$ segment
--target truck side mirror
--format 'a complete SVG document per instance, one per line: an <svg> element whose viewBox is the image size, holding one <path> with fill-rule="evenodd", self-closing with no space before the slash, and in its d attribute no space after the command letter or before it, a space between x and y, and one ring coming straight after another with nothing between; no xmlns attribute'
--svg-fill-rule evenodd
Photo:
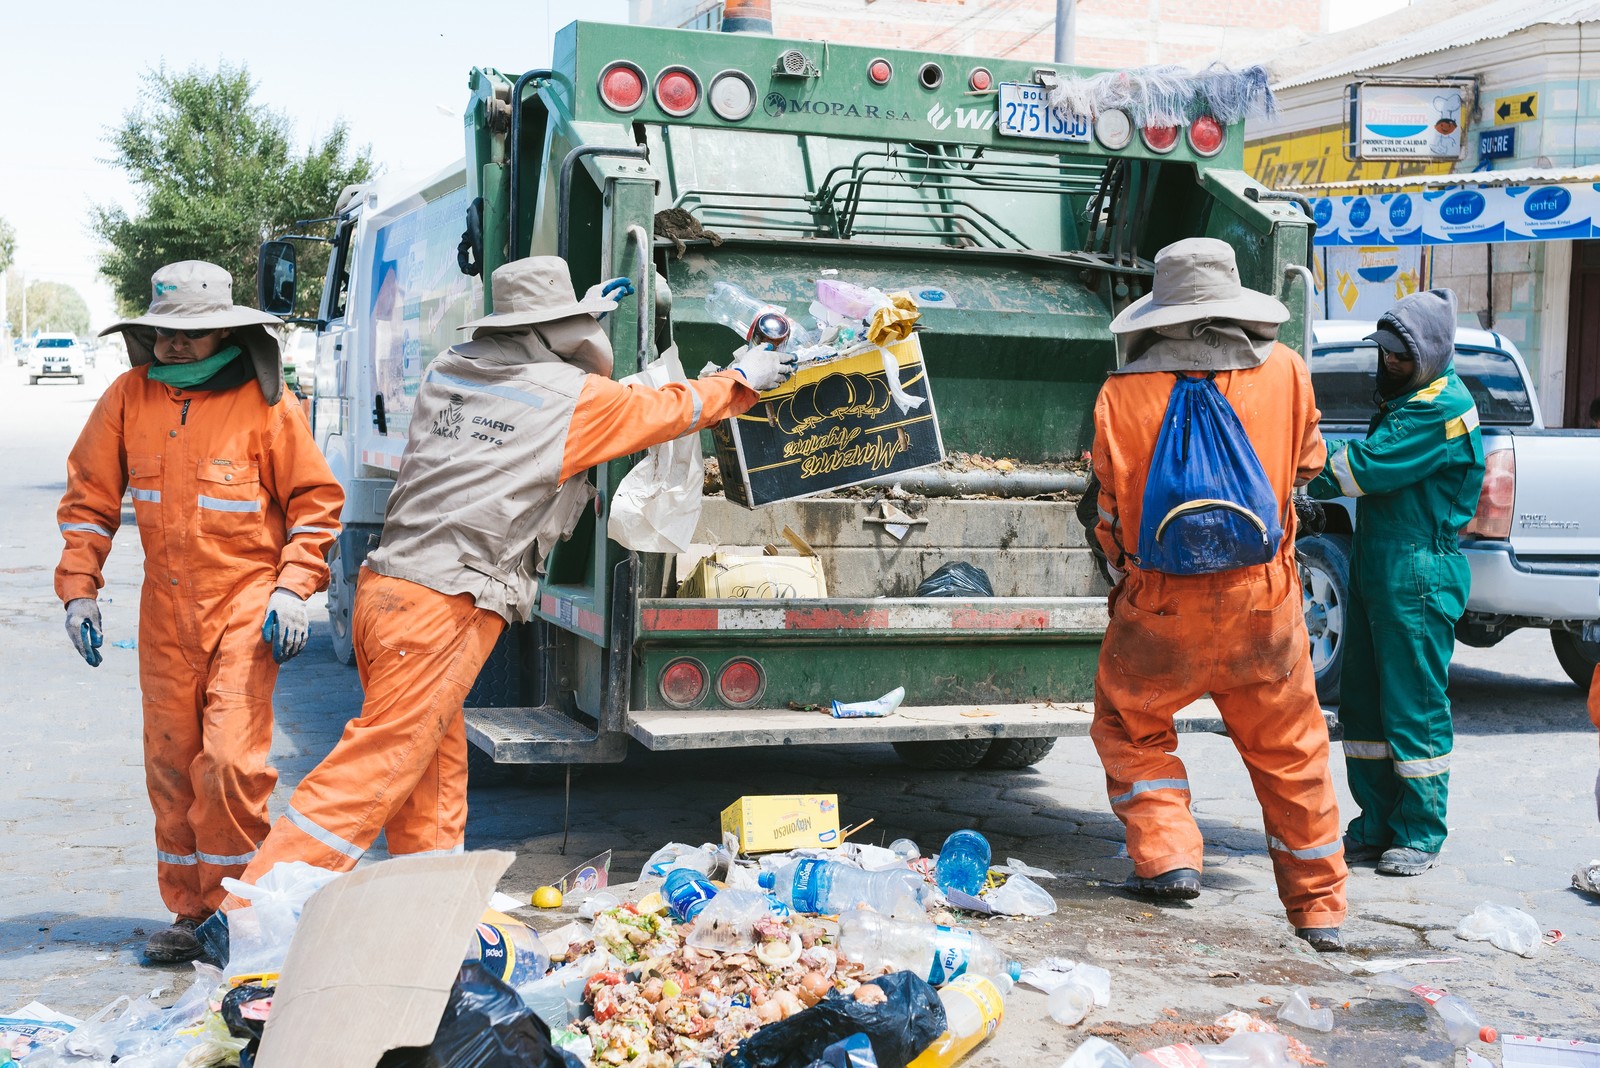
<svg viewBox="0 0 1600 1068"><path fill-rule="evenodd" d="M296 250L292 241L267 241L261 245L258 262L258 307L265 312L282 317L292 316L295 308L296 280Z"/></svg>

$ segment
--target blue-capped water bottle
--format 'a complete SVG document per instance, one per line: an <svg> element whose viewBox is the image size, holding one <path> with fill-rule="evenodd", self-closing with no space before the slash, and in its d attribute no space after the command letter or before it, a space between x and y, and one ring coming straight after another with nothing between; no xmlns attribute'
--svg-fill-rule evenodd
<svg viewBox="0 0 1600 1068"><path fill-rule="evenodd" d="M675 868L668 872L662 885L662 894L675 920L682 922L692 921L717 893L717 888L701 873L689 868Z"/></svg>
<svg viewBox="0 0 1600 1068"><path fill-rule="evenodd" d="M991 860L991 848L985 837L974 830L960 830L950 835L939 852L935 870L935 882L941 891L948 892L953 889L975 896L984 888Z"/></svg>
<svg viewBox="0 0 1600 1068"><path fill-rule="evenodd" d="M920 876L904 868L870 872L839 862L814 858L804 858L785 865L772 872L761 872L758 884L795 912L811 914L835 914L865 906L886 914L902 912L920 914L922 890L925 886Z"/></svg>

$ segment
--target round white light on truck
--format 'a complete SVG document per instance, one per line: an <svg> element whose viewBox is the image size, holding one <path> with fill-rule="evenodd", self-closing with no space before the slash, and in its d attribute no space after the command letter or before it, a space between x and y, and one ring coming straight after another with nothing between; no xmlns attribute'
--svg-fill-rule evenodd
<svg viewBox="0 0 1600 1068"><path fill-rule="evenodd" d="M725 70L714 76L711 82L708 98L711 109L719 117L728 121L740 121L752 114L755 104L756 91L753 81L743 72L736 70Z"/></svg>
<svg viewBox="0 0 1600 1068"><path fill-rule="evenodd" d="M1109 109L1098 112L1094 122L1094 135L1102 146L1110 150L1120 150L1127 147L1131 142L1133 133L1133 123L1128 113L1120 109Z"/></svg>
<svg viewBox="0 0 1600 1068"><path fill-rule="evenodd" d="M599 80L599 91L602 101L613 110L625 113L636 110L644 101L646 94L646 80L642 70L634 64L624 61L617 61L602 70Z"/></svg>

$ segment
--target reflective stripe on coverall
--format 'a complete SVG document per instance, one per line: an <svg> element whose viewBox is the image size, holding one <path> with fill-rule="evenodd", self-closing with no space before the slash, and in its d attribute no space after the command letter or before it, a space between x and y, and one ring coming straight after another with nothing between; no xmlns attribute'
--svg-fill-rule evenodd
<svg viewBox="0 0 1600 1068"><path fill-rule="evenodd" d="M1282 506L1284 538L1278 555L1268 564L1197 576L1170 575L1141 569L1121 548L1137 542L1147 472L1174 381L1171 373L1119 374L1107 379L1095 406L1094 470L1101 483L1099 539L1112 563L1128 573L1110 596L1111 616L1099 659L1091 734L1105 769L1111 806L1126 828L1127 848L1137 874L1147 878L1178 868L1203 869L1203 839L1190 810L1189 774L1178 756L1173 716L1209 692L1248 771L1261 809L1281 902L1296 928L1332 928L1344 922L1346 869L1328 760L1329 740L1316 694L1293 548L1295 515L1288 503L1294 486L1320 471L1325 455L1308 369L1298 354L1279 344L1258 368L1217 372L1214 382L1238 414Z"/></svg>
<svg viewBox="0 0 1600 1068"><path fill-rule="evenodd" d="M467 779L463 701L507 620L498 613L478 606L470 593L443 593L403 578L383 574L370 567L362 572L352 621L365 695L361 717L349 722L335 749L303 779L242 879L253 884L277 862L298 860L332 870L349 870L384 830L390 855L461 851L464 843ZM729 372L653 389L625 386L597 375L586 375L568 425L559 476L562 483L603 462L709 426L747 410L759 397L738 374ZM473 491L498 500L550 501L555 487L533 485L528 468L485 467ZM538 384L522 381L514 391L456 393L438 400L464 409L464 417L510 421L491 406ZM413 416L411 439L430 432L432 398L425 384ZM405 482L413 446L409 444L391 502ZM441 523L448 527L453 513L448 501L436 501ZM535 411L558 410L553 401L546 406L526 406L517 418L532 419ZM245 903L231 894L222 905L226 911ZM508 528L520 527L523 517L509 517ZM511 605L507 612L526 612L526 605Z"/></svg>
<svg viewBox="0 0 1600 1068"><path fill-rule="evenodd" d="M158 878L164 903L176 916L201 919L213 912L223 896L220 879L240 874L268 830L267 803L277 777L268 764L276 665L260 633L267 601L276 585L306 597L327 585L326 554L338 534L343 495L296 404L267 406L255 378L235 388L213 392L178 389L149 380L144 365L121 375L102 396L69 455L67 489L57 513L65 547L54 578L61 601L96 596L103 583L102 568L122 518L124 491L130 491L145 558L138 636L147 789L154 810Z"/></svg>
<svg viewBox="0 0 1600 1068"><path fill-rule="evenodd" d="M1340 717L1348 780L1361 813L1348 825L1351 841L1382 848L1408 847L1436 854L1444 842L1453 727L1446 688L1457 623L1465 609L1470 583L1469 566L1458 545L1458 532L1473 516L1483 479L1484 457L1476 407L1464 383L1452 370L1420 389L1382 404L1367 440L1343 443L1307 492L1318 498L1356 497L1357 503L1343 641Z"/></svg>

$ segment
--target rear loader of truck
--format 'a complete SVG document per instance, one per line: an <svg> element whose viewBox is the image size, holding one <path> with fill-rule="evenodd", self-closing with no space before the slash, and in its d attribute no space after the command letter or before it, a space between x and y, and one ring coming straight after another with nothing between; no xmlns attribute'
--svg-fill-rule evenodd
<svg viewBox="0 0 1600 1068"><path fill-rule="evenodd" d="M822 562L826 597L678 597L684 563L671 555L630 552L606 536L609 502L637 456L594 468L596 507L549 557L534 624L507 638L533 686L516 706L468 708L468 737L500 763L584 763L622 760L631 738L652 749L891 741L906 760L929 767L1030 766L1061 736L1087 731L1106 592L1085 544L1069 492L1081 489L1096 392L1116 357L1108 321L1149 287L1155 250L1184 236L1215 236L1235 246L1244 284L1282 297L1297 313L1283 335L1293 345L1303 328L1304 292L1292 279L1309 252L1310 222L1296 206L1274 200L1241 172L1242 132L1199 113L1182 126L1138 130L1123 112L1102 112L1094 121L1051 113L1043 89L1072 68L734 35L577 23L557 35L553 69L514 76L473 70L463 185L448 198L467 209L462 258L488 309L493 269L523 255L558 254L568 259L577 292L610 276L630 276L639 292L606 318L621 379L675 344L691 378L705 363L726 364L742 339L706 312L705 299L719 280L803 315L822 276L912 296L920 308L918 339L948 461L861 488L748 508L708 493L694 541L704 546L808 545ZM987 572L995 597L918 598L917 586L941 565L960 561ZM836 719L816 709L878 697L902 686L900 711L882 719ZM359 414L384 402L344 391L339 404ZM353 579L361 548L351 545L342 570Z"/></svg>

